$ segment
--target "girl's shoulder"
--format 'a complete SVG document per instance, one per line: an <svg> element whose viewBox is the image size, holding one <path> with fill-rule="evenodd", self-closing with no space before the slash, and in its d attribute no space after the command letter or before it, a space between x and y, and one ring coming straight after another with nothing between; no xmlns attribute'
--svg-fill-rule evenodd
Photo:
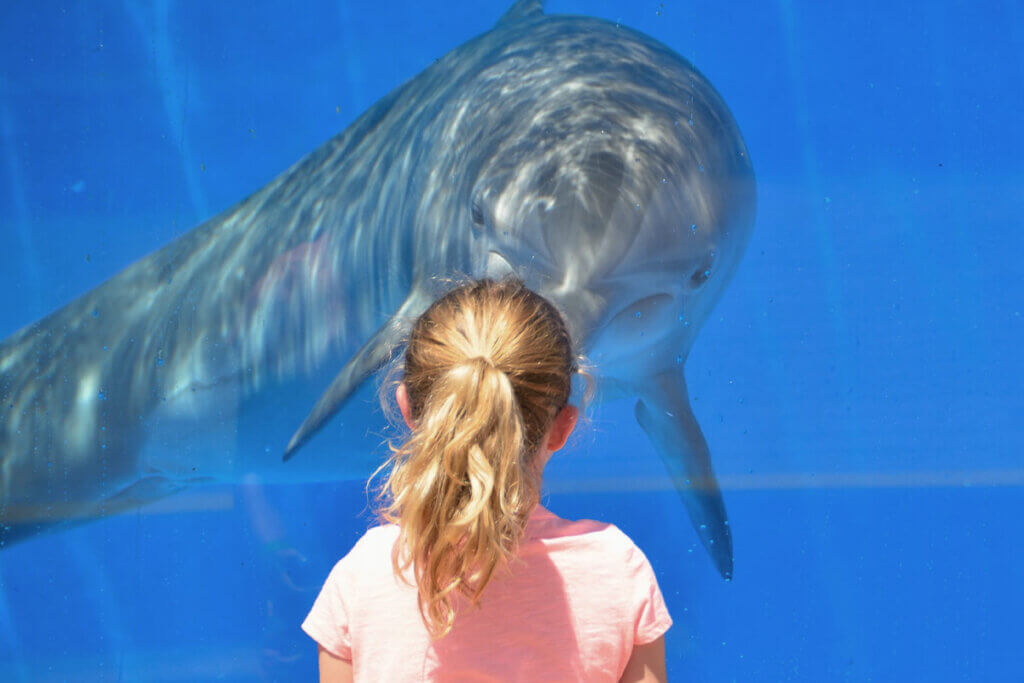
<svg viewBox="0 0 1024 683"><path fill-rule="evenodd" d="M628 534L614 524L597 522L600 528L595 526L593 533L596 542L601 544L604 555L614 557L620 557L629 564L636 564L640 562L646 562L646 558L640 548Z"/></svg>
<svg viewBox="0 0 1024 683"><path fill-rule="evenodd" d="M388 551L398 536L398 527L393 524L377 524L368 528L352 546L348 552L335 564L335 571L353 570L357 571L378 560L383 556L382 551L385 547Z"/></svg>
<svg viewBox="0 0 1024 683"><path fill-rule="evenodd" d="M380 523L369 527L363 534L353 547L352 552L360 552L370 553L377 557L381 548L385 547L389 550L392 545L399 535L399 528L396 524L386 523Z"/></svg>
<svg viewBox="0 0 1024 683"><path fill-rule="evenodd" d="M538 529L545 538L589 547L605 556L620 556L625 560L636 561L638 553L642 557L642 552L632 538L613 523L590 519L567 519L553 516L549 523Z"/></svg>

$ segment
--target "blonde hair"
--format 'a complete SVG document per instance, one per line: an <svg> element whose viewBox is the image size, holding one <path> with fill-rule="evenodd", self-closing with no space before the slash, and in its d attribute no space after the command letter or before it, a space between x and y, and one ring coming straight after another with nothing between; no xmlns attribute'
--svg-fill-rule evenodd
<svg viewBox="0 0 1024 683"><path fill-rule="evenodd" d="M412 565L418 592L419 609L431 638L440 639L451 631L455 618L453 599L460 592L475 605L497 569L504 567L513 556L539 498L540 472L534 458L558 411L567 404L577 363L564 319L551 303L515 279L471 281L455 288L433 303L413 324L404 358L404 377L414 428L382 467L391 469L378 494L378 517L401 528L392 555L393 572L400 577Z"/></svg>

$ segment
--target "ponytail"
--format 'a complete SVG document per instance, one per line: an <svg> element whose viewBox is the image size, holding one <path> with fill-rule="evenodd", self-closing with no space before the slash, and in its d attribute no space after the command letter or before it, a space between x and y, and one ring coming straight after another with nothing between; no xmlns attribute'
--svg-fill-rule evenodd
<svg viewBox="0 0 1024 683"><path fill-rule="evenodd" d="M420 613L432 638L441 638L452 630L455 617L453 598L460 593L476 605L492 576L513 558L539 496L540 472L533 459L557 411L567 403L574 364L565 323L552 305L514 279L497 283L484 280L459 287L434 303L414 325L405 357L405 380L414 426L409 439L399 447L392 447L389 476L379 492L384 505L378 514L401 529L391 557L395 574L403 577L411 565L414 571Z"/></svg>

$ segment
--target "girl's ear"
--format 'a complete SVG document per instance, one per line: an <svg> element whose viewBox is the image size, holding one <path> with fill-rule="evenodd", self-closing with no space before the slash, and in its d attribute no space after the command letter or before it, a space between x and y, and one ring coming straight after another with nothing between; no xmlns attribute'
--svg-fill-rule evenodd
<svg viewBox="0 0 1024 683"><path fill-rule="evenodd" d="M408 395L407 388L404 382L399 384L396 390L396 400L398 404L405 422L410 430L414 429L414 424L412 418L411 406Z"/></svg>
<svg viewBox="0 0 1024 683"><path fill-rule="evenodd" d="M552 425L549 438L546 445L548 450L552 452L559 450L565 445L577 422L578 416L578 410L576 406L570 404L563 407L556 416Z"/></svg>

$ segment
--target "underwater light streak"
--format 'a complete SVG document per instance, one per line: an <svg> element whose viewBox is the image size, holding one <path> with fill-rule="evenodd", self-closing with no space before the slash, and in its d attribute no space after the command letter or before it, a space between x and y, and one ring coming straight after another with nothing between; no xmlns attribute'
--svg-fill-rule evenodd
<svg viewBox="0 0 1024 683"><path fill-rule="evenodd" d="M721 490L740 491L854 489L935 488L984 488L1024 486L1024 468L1018 469L988 469L965 471L922 470L916 471L817 473L802 472L718 475ZM672 478L660 476L608 477L546 483L545 492L554 494L676 491L677 485ZM236 508L234 487L213 492L187 491L175 497L161 500L136 510L139 515L160 515L232 510ZM8 518L14 521L60 520L69 512L58 505L44 506L10 506Z"/></svg>
<svg viewBox="0 0 1024 683"><path fill-rule="evenodd" d="M28 281L32 314L38 313L42 309L41 297L42 277L38 258L33 242L29 214L21 168L21 163L17 151L14 116L9 105L8 82L6 77L0 77L0 140L4 141L6 165L13 208L13 224L20 243L22 260Z"/></svg>
<svg viewBox="0 0 1024 683"><path fill-rule="evenodd" d="M907 471L819 473L808 472L717 475L721 490L763 490L893 488L955 488L1024 486L1024 469L991 469L966 471ZM552 493L576 493L673 491L677 488L672 478L659 476L640 477L612 477L553 483L545 487Z"/></svg>

